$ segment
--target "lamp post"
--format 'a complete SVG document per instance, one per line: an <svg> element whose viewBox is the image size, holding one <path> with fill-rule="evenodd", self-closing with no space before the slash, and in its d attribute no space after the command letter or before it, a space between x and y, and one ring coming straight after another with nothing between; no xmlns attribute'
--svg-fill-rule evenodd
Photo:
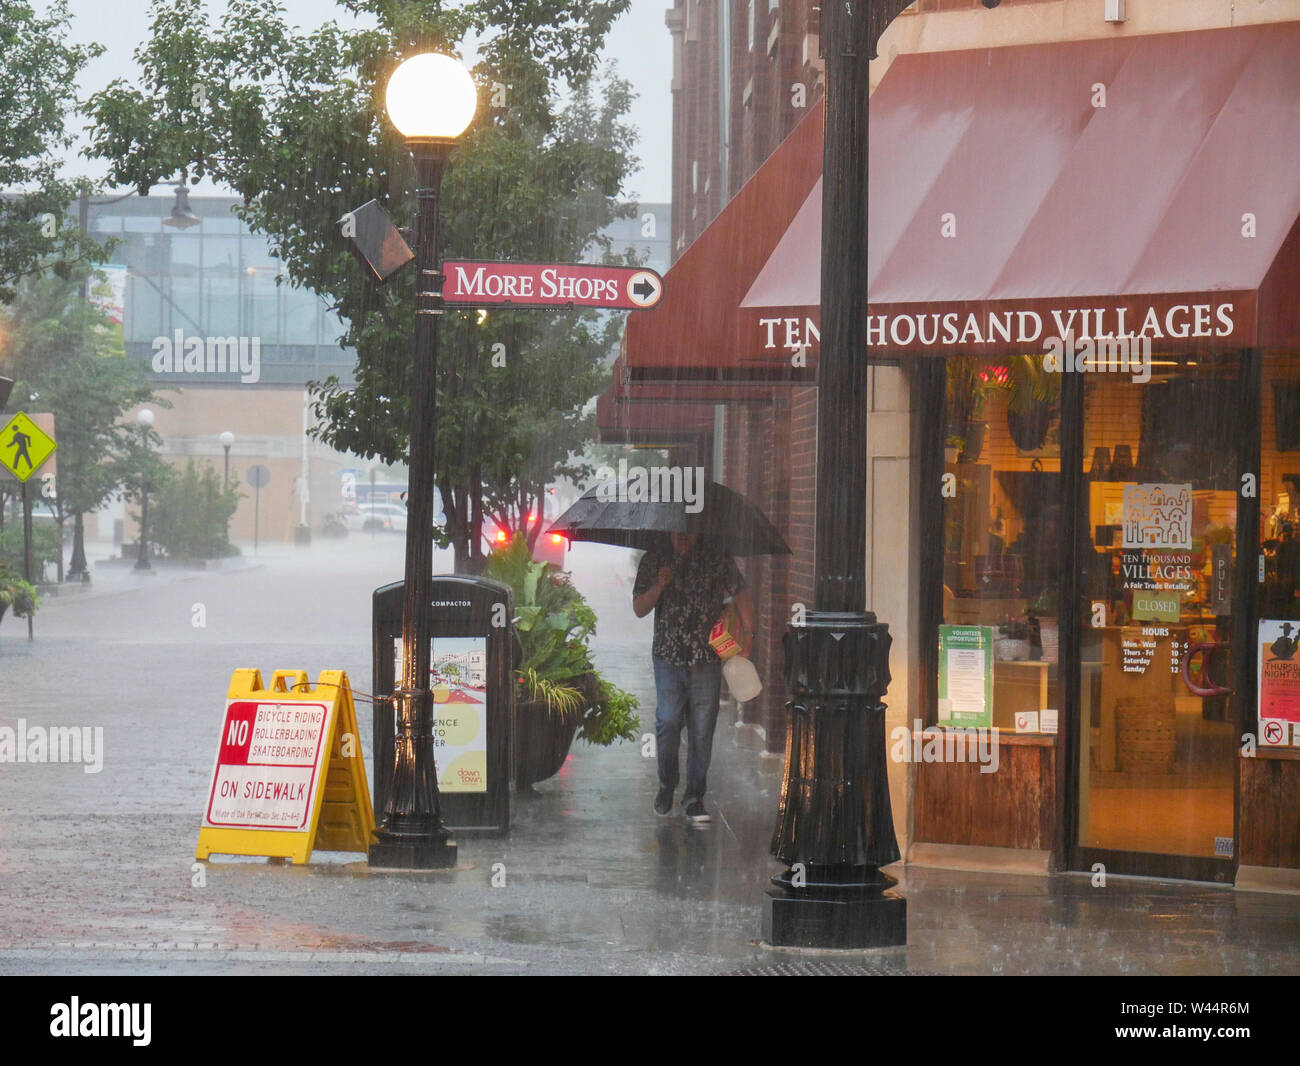
<svg viewBox="0 0 1300 1066"><path fill-rule="evenodd" d="M455 866L456 846L441 820L432 731L432 696L429 688L431 642L433 455L435 425L437 322L443 310L441 265L438 244L438 216L441 182L456 139L471 122L477 106L477 90L467 70L452 57L426 53L407 58L391 75L386 92L386 109L395 127L403 134L415 163L418 210L416 224L417 305L414 332L408 504L402 623L402 664L400 681L394 694L396 721L394 771L383 821L370 848L369 863L374 866L424 869Z"/></svg>
<svg viewBox="0 0 1300 1066"><path fill-rule="evenodd" d="M138 572L152 570L148 555L147 532L148 512L148 489L146 473L142 468L141 475L141 521L137 560L133 569ZM141 428L141 436L142 452L147 452L149 432L155 421L154 413L150 409L144 408L137 413L137 421Z"/></svg>
<svg viewBox="0 0 1300 1066"><path fill-rule="evenodd" d="M220 434L218 439L224 450L224 464L223 487L228 489L229 485L229 471L230 451L235 439L234 433L227 430Z"/></svg>
<svg viewBox="0 0 1300 1066"><path fill-rule="evenodd" d="M223 491L229 491L229 485L230 451L235 439L234 435L230 430L221 432L218 439L223 449L224 453ZM225 539L229 546L229 516L225 524Z"/></svg>
<svg viewBox="0 0 1300 1066"><path fill-rule="evenodd" d="M821 290L821 354L819 362L814 574L815 604L804 625L788 627L784 639L789 713L784 775L771 853L789 866L764 896L763 939L772 945L852 949L906 944L906 902L880 868L900 858L889 796L883 699L889 683L889 628L865 607L867 430L869 65L881 33L912 0L869 0L864 4L830 3L821 7L826 75ZM989 8L1000 0L981 0Z"/></svg>

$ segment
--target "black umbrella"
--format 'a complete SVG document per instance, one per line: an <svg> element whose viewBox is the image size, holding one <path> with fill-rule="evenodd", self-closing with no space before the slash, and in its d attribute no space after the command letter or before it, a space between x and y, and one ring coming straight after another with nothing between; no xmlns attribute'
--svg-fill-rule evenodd
<svg viewBox="0 0 1300 1066"><path fill-rule="evenodd" d="M589 490L550 526L550 531L576 541L589 541L649 550L669 532L692 533L714 537L730 555L791 554L788 546L771 522L749 500L722 484L702 480L691 502L664 502L644 498L663 486L628 481L607 482ZM681 496L680 492L666 494Z"/></svg>

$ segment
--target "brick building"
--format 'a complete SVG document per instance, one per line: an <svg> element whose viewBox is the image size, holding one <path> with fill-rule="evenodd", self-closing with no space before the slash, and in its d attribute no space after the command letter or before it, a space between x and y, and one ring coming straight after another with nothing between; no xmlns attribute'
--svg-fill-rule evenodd
<svg viewBox="0 0 1300 1066"><path fill-rule="evenodd" d="M1300 11L1290 2L1055 0L919 0L890 26L872 63L871 326L867 602L894 637L886 729L959 726L968 698L1001 740L1001 770L895 757L888 770L896 828L907 861L1045 873L1104 864L1112 871L1275 886L1300 884L1300 825L1286 813L1300 795L1300 702L1279 697L1257 642L1300 614L1300 475L1287 472L1287 451L1300 448L1300 310L1291 294L1300 264L1300 201L1290 147L1300 136L1286 108L1300 64ZM808 2L679 0L666 14L674 42L673 264L657 311L632 317L601 420L688 426L674 461L706 456L713 476L752 498L788 539L791 556L743 560L761 620L754 654L767 691L739 712L777 755L784 743L781 633L798 603L811 605L818 345L822 77L818 8ZM1127 486L1184 485L1196 508L1179 579L1135 592L1126 575L1153 562L1119 540ZM1044 377L1046 340L1149 340L1141 377L1101 373ZM939 643L971 628L983 634L989 698L954 694ZM1276 750L1239 758L1243 733Z"/></svg>

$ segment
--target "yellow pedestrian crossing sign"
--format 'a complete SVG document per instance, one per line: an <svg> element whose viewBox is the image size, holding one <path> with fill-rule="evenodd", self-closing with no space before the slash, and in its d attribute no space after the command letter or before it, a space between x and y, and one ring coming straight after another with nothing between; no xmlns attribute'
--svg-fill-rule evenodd
<svg viewBox="0 0 1300 1066"><path fill-rule="evenodd" d="M24 412L18 412L0 431L0 464L10 471L19 481L24 482L52 455L57 446L56 441L46 433Z"/></svg>

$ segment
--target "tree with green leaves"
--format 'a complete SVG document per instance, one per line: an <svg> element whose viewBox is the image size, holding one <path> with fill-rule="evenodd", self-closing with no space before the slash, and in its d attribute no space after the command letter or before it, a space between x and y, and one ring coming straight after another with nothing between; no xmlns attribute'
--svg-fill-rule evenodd
<svg viewBox="0 0 1300 1066"><path fill-rule="evenodd" d="M82 275L90 269L80 263L65 278L49 270L45 275L29 275L18 284L13 300L4 313L4 329L13 350L4 365L16 382L9 403L10 409L53 413L58 447L54 493L40 497L62 527L67 519L74 518L78 541L82 535L82 516L100 507L138 473L136 449L140 428L122 421L125 412L144 403L166 404L154 394L146 366L125 357L121 334L98 306L85 299Z"/></svg>
<svg viewBox="0 0 1300 1066"><path fill-rule="evenodd" d="M613 20L627 8L629 0L472 0L453 7L434 0L348 0L340 6L375 23L374 29L344 29L332 21L309 33L289 28L275 0L231 0L224 17L212 24L198 0L156 0L149 39L138 50L139 85L115 82L92 99L94 153L110 162L112 181L144 188L173 173L212 178L243 195L242 219L268 237L295 284L310 286L338 309L345 344L358 351L355 388L331 379L314 386L322 437L337 448L393 463L404 458L408 444L413 294L410 274L376 288L351 257L338 223L353 208L377 198L401 224L414 212L413 171L407 147L383 115L386 78L403 56L430 50L457 54L471 37L478 54L479 114L461 139L443 187L443 253L446 257L572 262L590 250L603 226L633 209L621 206L635 132L624 122L631 92L626 83L597 70L597 55ZM448 313L441 326L435 468L447 522L440 535L455 548L458 570L481 565L484 509L511 524L523 523L548 480L587 471L576 457L590 433L581 411L596 392L619 325L593 314L495 311L489 315Z"/></svg>
<svg viewBox="0 0 1300 1066"><path fill-rule="evenodd" d="M101 45L77 46L68 44L69 22L66 0L51 0L43 16L26 0L6 0L0 7L0 189L7 194L0 198L0 303L11 299L18 281L51 266L66 277L77 265L95 261L100 247L64 220L70 203L89 188L85 182L71 182L61 179L56 152L72 144L67 119L76 106L76 77L88 61L104 51Z"/></svg>
<svg viewBox="0 0 1300 1066"><path fill-rule="evenodd" d="M182 471L173 470L170 477L151 489L150 540L164 550L169 558L194 560L215 559L239 553L228 540L228 527L241 495L237 478L230 484L225 484L213 464L205 463L200 466L191 457Z"/></svg>

